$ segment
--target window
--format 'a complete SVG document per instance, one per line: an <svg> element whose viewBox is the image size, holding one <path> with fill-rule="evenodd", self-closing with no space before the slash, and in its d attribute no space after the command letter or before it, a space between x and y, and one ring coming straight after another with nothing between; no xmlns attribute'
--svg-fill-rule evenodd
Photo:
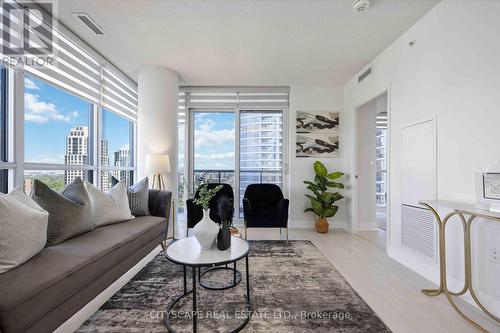
<svg viewBox="0 0 500 333"><path fill-rule="evenodd" d="M99 185L102 190L107 190L117 181L125 180L128 186L132 183L133 173L131 169L133 166L133 149L134 123L110 111L103 109L101 117L102 117L101 126L102 126L101 135L99 142L99 164L101 169L99 173L100 177Z"/></svg>
<svg viewBox="0 0 500 333"><path fill-rule="evenodd" d="M25 162L32 163L42 163L76 165L89 165L90 150L92 134L90 124L92 112L92 104L61 89L46 83L37 77L27 75L24 82L25 92Z"/></svg>

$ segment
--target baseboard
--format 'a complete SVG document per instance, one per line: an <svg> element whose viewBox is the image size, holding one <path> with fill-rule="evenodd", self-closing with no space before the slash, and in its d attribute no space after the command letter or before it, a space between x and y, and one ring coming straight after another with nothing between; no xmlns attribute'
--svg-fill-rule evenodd
<svg viewBox="0 0 500 333"><path fill-rule="evenodd" d="M289 228L304 229L313 229L315 228L314 223L314 221L310 220L292 220L290 221L289 222ZM348 225L346 222L342 221L330 221L330 228L335 229L341 229L348 230Z"/></svg>
<svg viewBox="0 0 500 333"><path fill-rule="evenodd" d="M139 262L129 270L111 285L85 306L55 330L54 333L67 333L74 332L93 314L107 301L139 272L143 268L161 251L161 247L158 246Z"/></svg>
<svg viewBox="0 0 500 333"><path fill-rule="evenodd" d="M432 263L423 259L419 256L401 246L390 246L387 250L388 256L430 281L429 285L422 286L422 289L434 288L433 284L437 286L440 282L439 267L438 263ZM447 277L447 282L449 290L461 290L463 286L463 282L448 274ZM465 295L459 297L476 308L480 309L468 293Z"/></svg>
<svg viewBox="0 0 500 333"><path fill-rule="evenodd" d="M359 223L358 226L358 231L377 231L377 223L375 222L370 222L368 223Z"/></svg>

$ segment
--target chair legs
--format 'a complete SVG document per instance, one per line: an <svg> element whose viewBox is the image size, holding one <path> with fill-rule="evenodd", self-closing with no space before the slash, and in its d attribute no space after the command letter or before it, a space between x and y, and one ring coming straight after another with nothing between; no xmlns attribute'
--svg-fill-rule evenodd
<svg viewBox="0 0 500 333"><path fill-rule="evenodd" d="M244 223L244 235L246 241L247 239L247 229L246 220Z"/></svg>
<svg viewBox="0 0 500 333"><path fill-rule="evenodd" d="M287 247L289 245L288 230L288 225L286 228L286 241Z"/></svg>

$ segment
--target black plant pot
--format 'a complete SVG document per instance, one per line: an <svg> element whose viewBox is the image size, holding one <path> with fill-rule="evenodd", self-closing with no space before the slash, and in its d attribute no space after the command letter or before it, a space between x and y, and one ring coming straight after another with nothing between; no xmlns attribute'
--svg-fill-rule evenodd
<svg viewBox="0 0 500 333"><path fill-rule="evenodd" d="M226 250L226 249L230 248L231 244L231 237L229 228L227 222L223 221L225 222L222 222L222 226L219 231L217 237L217 248L222 251Z"/></svg>

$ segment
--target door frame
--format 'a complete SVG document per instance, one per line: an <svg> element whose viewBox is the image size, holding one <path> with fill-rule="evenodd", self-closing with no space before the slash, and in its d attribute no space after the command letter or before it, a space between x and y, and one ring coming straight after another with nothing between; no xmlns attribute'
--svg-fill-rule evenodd
<svg viewBox="0 0 500 333"><path fill-rule="evenodd" d="M354 175L352 197L353 201L352 218L352 222L351 233L358 233L359 229L358 213L360 208L359 205L359 187L357 175L358 175L358 155L359 151L358 147L359 141L359 130L358 126L359 112L360 107L386 93L387 95L387 145L386 149L387 177L386 185L387 189L386 214L387 218L386 233L386 252L390 248L391 230L391 166L391 159L392 155L391 150L391 139L392 127L391 116L392 112L391 93L391 87L389 86L373 94L354 107L353 128L354 126L354 149L352 174Z"/></svg>

